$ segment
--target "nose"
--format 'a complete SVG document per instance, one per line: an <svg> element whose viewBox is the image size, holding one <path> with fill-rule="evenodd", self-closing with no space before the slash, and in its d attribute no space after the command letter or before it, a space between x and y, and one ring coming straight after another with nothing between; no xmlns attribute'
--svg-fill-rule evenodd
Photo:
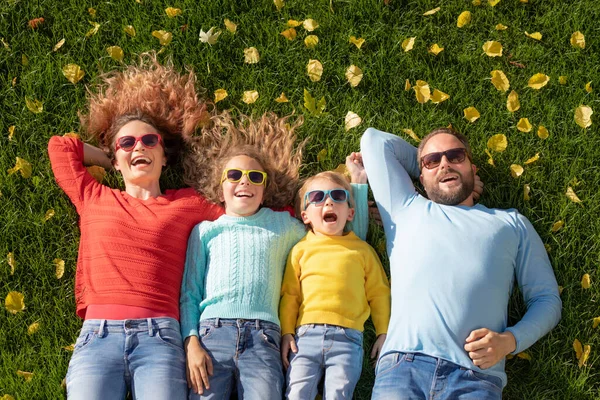
<svg viewBox="0 0 600 400"><path fill-rule="evenodd" d="M441 159L440 161L439 168L443 169L448 167L450 164L446 155L444 154Z"/></svg>
<svg viewBox="0 0 600 400"><path fill-rule="evenodd" d="M243 174L242 178L240 179L239 184L242 184L249 185L250 183L249 179L247 174Z"/></svg>
<svg viewBox="0 0 600 400"><path fill-rule="evenodd" d="M134 147L133 151L139 151L144 150L145 152L145 147L142 142L141 140L137 140Z"/></svg>
<svg viewBox="0 0 600 400"><path fill-rule="evenodd" d="M327 194L324 201L324 206L333 206L333 202L334 203L330 196L330 194Z"/></svg>

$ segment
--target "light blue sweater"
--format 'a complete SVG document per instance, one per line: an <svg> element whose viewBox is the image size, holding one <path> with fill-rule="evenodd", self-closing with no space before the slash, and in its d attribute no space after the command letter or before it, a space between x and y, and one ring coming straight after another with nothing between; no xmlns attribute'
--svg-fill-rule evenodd
<svg viewBox="0 0 600 400"><path fill-rule="evenodd" d="M561 302L555 277L541 239L529 221L516 210L490 209L478 203L474 207L442 205L428 200L417 193L411 179L420 175L415 148L397 136L369 128L362 137L361 149L370 184L383 221L390 261L392 310L387 339L381 354L395 351L417 352L447 360L470 369L500 377L505 385L504 360L484 371L475 366L464 349L465 340L471 331L480 328L487 328L497 332L511 331L516 339L516 353L525 350L553 328L558 323L561 313ZM507 328L507 309L515 276L528 311L516 325Z"/></svg>
<svg viewBox="0 0 600 400"><path fill-rule="evenodd" d="M212 222L206 221L195 226L189 237L180 301L182 334L183 338L193 335L198 336L198 324L200 320L212 318L259 319L279 324L278 313L282 280L288 253L295 244L306 235L306 226L286 212L276 212L264 207L250 217L235 217L224 215ZM353 228L356 234L364 240L368 226L367 195L368 185L352 185L356 208Z"/></svg>

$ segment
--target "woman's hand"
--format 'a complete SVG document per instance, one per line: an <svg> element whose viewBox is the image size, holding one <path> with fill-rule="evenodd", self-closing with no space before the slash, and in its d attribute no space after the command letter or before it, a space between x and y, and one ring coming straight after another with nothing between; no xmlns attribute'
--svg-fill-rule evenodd
<svg viewBox="0 0 600 400"><path fill-rule="evenodd" d="M205 389L210 389L210 386L208 376L213 374L213 367L210 355L203 349L197 336L190 336L185 339L186 365L186 372L188 384L188 387L193 389L195 393L202 394Z"/></svg>
<svg viewBox="0 0 600 400"><path fill-rule="evenodd" d="M289 368L289 362L288 357L290 349L294 353L298 352L297 346L293 334L285 334L281 340L281 352L282 362L285 369Z"/></svg>

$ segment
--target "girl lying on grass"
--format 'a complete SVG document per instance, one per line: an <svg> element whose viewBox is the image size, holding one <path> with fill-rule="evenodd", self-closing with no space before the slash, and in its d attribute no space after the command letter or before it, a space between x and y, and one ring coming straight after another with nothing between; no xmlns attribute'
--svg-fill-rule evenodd
<svg viewBox="0 0 600 400"><path fill-rule="evenodd" d="M306 237L293 247L288 259L281 292L280 314L283 338L281 351L283 363L287 370L287 382L286 399L313 400L317 394L317 385L324 373L324 399L352 398L354 389L360 377L363 357L363 329L370 312L376 329L377 339L371 351L371 358L376 358L384 343L390 316L390 289L387 277L374 249L352 232L345 233L345 225L354 218L354 205L348 182L341 174L329 171L320 173L306 180L298 194L302 220L310 229Z"/></svg>
<svg viewBox="0 0 600 400"><path fill-rule="evenodd" d="M206 104L197 98L194 73L180 75L170 64L162 67L153 55L144 55L140 64L102 77L102 84L96 94L90 95L88 112L82 116L82 128L87 135L97 140L102 149L85 144L74 138L54 136L50 140L48 149L53 171L58 183L73 203L79 215L81 233L75 283L75 295L78 316L85 319L70 362L67 375L67 394L69 399L124 399L129 391L133 398L181 399L187 396L184 352L179 323L179 293L184 268L186 241L192 228L201 221L217 219L223 212L222 208L208 201L191 188L161 191L159 181L164 167L177 161L184 138L189 139L206 115ZM97 182L86 169L85 165L97 165L117 170L122 176L126 190L113 189Z"/></svg>
<svg viewBox="0 0 600 400"><path fill-rule="evenodd" d="M224 132L224 142L217 146L213 154L207 154L205 146L199 149L198 164L209 170L212 177L212 185L201 183L208 197L225 205L225 215L210 223L201 223L194 228L189 239L185 271L181 291L182 332L186 348L188 381L191 388L190 398L228 398L234 384L237 388L239 398L258 399L282 399L284 380L280 351L281 338L278 314L281 286L287 256L290 250L306 233L304 225L287 212L276 212L269 208L280 208L292 202L298 185L298 171L303 143L295 148L295 129L299 123L286 126L287 120L268 113L257 120L243 118L237 127L226 113L213 119L213 128L220 134ZM366 185L359 185L357 189L360 200L360 235L366 235L367 218ZM188 168L188 180L194 181L193 168Z"/></svg>

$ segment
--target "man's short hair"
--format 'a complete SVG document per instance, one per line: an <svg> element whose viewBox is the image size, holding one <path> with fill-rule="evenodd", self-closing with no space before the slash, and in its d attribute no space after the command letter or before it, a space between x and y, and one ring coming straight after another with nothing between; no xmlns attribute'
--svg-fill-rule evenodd
<svg viewBox="0 0 600 400"><path fill-rule="evenodd" d="M468 156L471 161L472 159L472 153L470 145L466 136L458 132L451 128L443 127L441 128L437 128L433 130L424 137L419 144L417 151L417 160L420 167L421 161L422 151L428 141L433 137L440 134L448 134L452 135L458 139L465 147Z"/></svg>

